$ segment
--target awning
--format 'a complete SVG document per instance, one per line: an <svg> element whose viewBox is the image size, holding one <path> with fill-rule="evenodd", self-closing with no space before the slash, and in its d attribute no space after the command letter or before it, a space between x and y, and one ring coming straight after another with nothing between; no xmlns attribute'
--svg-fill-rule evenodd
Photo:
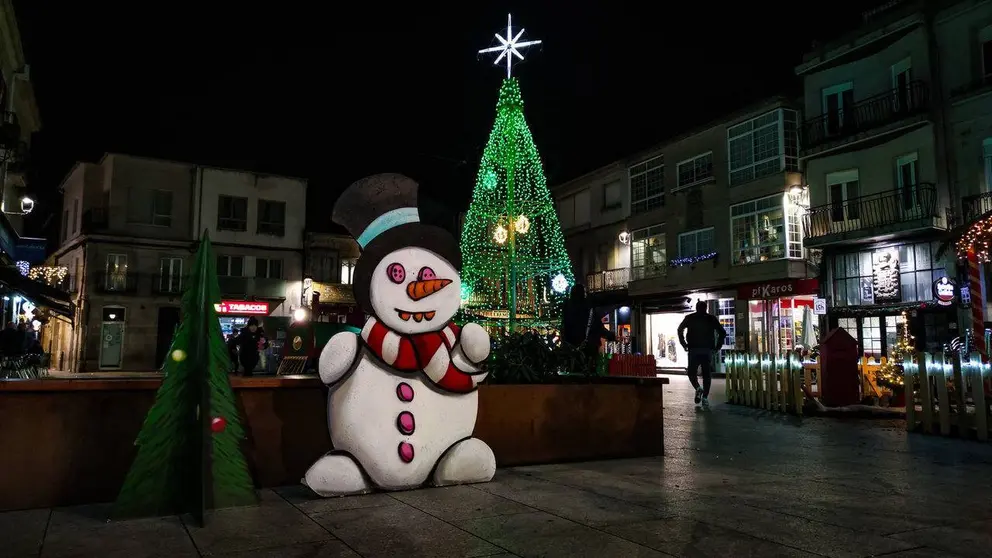
<svg viewBox="0 0 992 558"><path fill-rule="evenodd" d="M74 317L75 306L72 302L69 294L61 290L38 281L33 280L22 275L18 269L8 266L0 266L0 284L20 293L29 299L37 305L45 307L56 313L71 319Z"/></svg>

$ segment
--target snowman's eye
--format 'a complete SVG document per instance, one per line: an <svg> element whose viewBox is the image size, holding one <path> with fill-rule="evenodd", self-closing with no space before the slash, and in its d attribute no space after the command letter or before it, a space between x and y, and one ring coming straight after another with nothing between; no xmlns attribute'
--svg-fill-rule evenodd
<svg viewBox="0 0 992 558"><path fill-rule="evenodd" d="M436 279L435 272L429 267L422 267L418 274L418 280L422 281L427 280L431 280Z"/></svg>
<svg viewBox="0 0 992 558"><path fill-rule="evenodd" d="M398 284L404 282L406 277L406 273L405 269L401 264L397 263L392 263L387 267L386 272L391 281Z"/></svg>

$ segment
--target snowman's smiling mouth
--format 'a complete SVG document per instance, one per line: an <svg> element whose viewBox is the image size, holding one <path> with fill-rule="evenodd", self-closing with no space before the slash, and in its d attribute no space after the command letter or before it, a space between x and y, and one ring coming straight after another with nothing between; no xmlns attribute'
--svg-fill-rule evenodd
<svg viewBox="0 0 992 558"><path fill-rule="evenodd" d="M408 321L412 318L416 322L421 322L424 320L430 321L436 316L436 311L418 312L411 312L399 309L395 309L400 319L404 321Z"/></svg>

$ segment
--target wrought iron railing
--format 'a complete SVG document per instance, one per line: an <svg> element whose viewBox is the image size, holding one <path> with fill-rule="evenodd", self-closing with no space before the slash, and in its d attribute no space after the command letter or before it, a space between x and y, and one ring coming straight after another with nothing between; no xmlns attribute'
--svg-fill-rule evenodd
<svg viewBox="0 0 992 558"><path fill-rule="evenodd" d="M130 273L126 271L110 271L108 272L102 272L98 275L97 282L97 290L109 293L131 293L137 290L138 275L135 273Z"/></svg>
<svg viewBox="0 0 992 558"><path fill-rule="evenodd" d="M912 81L904 87L894 89L812 119L803 123L801 145L804 150L870 130L874 128L895 122L912 115L926 112L930 107L930 95L928 83L920 81Z"/></svg>
<svg viewBox="0 0 992 558"><path fill-rule="evenodd" d="M610 291L626 289L630 278L630 268L619 268L588 274L586 277L586 288L588 292L593 292Z"/></svg>
<svg viewBox="0 0 992 558"><path fill-rule="evenodd" d="M992 211L992 192L986 192L981 194L964 197L962 200L962 214L961 224L967 224L972 222Z"/></svg>
<svg viewBox="0 0 992 558"><path fill-rule="evenodd" d="M187 280L186 276L178 274L160 274L153 277L153 286L154 292L161 294L170 294L174 295L181 294L185 289Z"/></svg>
<svg viewBox="0 0 992 558"><path fill-rule="evenodd" d="M807 239L842 233L868 232L876 228L901 222L939 218L939 201L936 188L933 184L922 183L884 192L867 195L848 200L840 200L827 204L810 208L804 217L804 232Z"/></svg>

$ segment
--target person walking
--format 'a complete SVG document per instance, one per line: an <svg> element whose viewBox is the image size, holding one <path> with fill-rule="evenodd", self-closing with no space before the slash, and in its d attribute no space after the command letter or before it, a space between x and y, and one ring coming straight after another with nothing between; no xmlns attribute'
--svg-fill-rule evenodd
<svg viewBox="0 0 992 558"><path fill-rule="evenodd" d="M713 353L724 345L727 336L727 332L717 318L707 312L705 301L698 301L696 305L696 311L686 316L678 327L678 335L681 346L688 354L688 365L687 374L695 392L694 403L705 408L709 407L708 397L711 385ZM701 388L696 375L699 368L702 370L703 384Z"/></svg>
<svg viewBox="0 0 992 558"><path fill-rule="evenodd" d="M259 363L260 359L259 352L267 347L268 343L263 329L259 326L258 321L255 317L250 317L246 327L242 329L236 341L238 346L239 358L244 371L244 376L248 377L252 376L254 370Z"/></svg>

